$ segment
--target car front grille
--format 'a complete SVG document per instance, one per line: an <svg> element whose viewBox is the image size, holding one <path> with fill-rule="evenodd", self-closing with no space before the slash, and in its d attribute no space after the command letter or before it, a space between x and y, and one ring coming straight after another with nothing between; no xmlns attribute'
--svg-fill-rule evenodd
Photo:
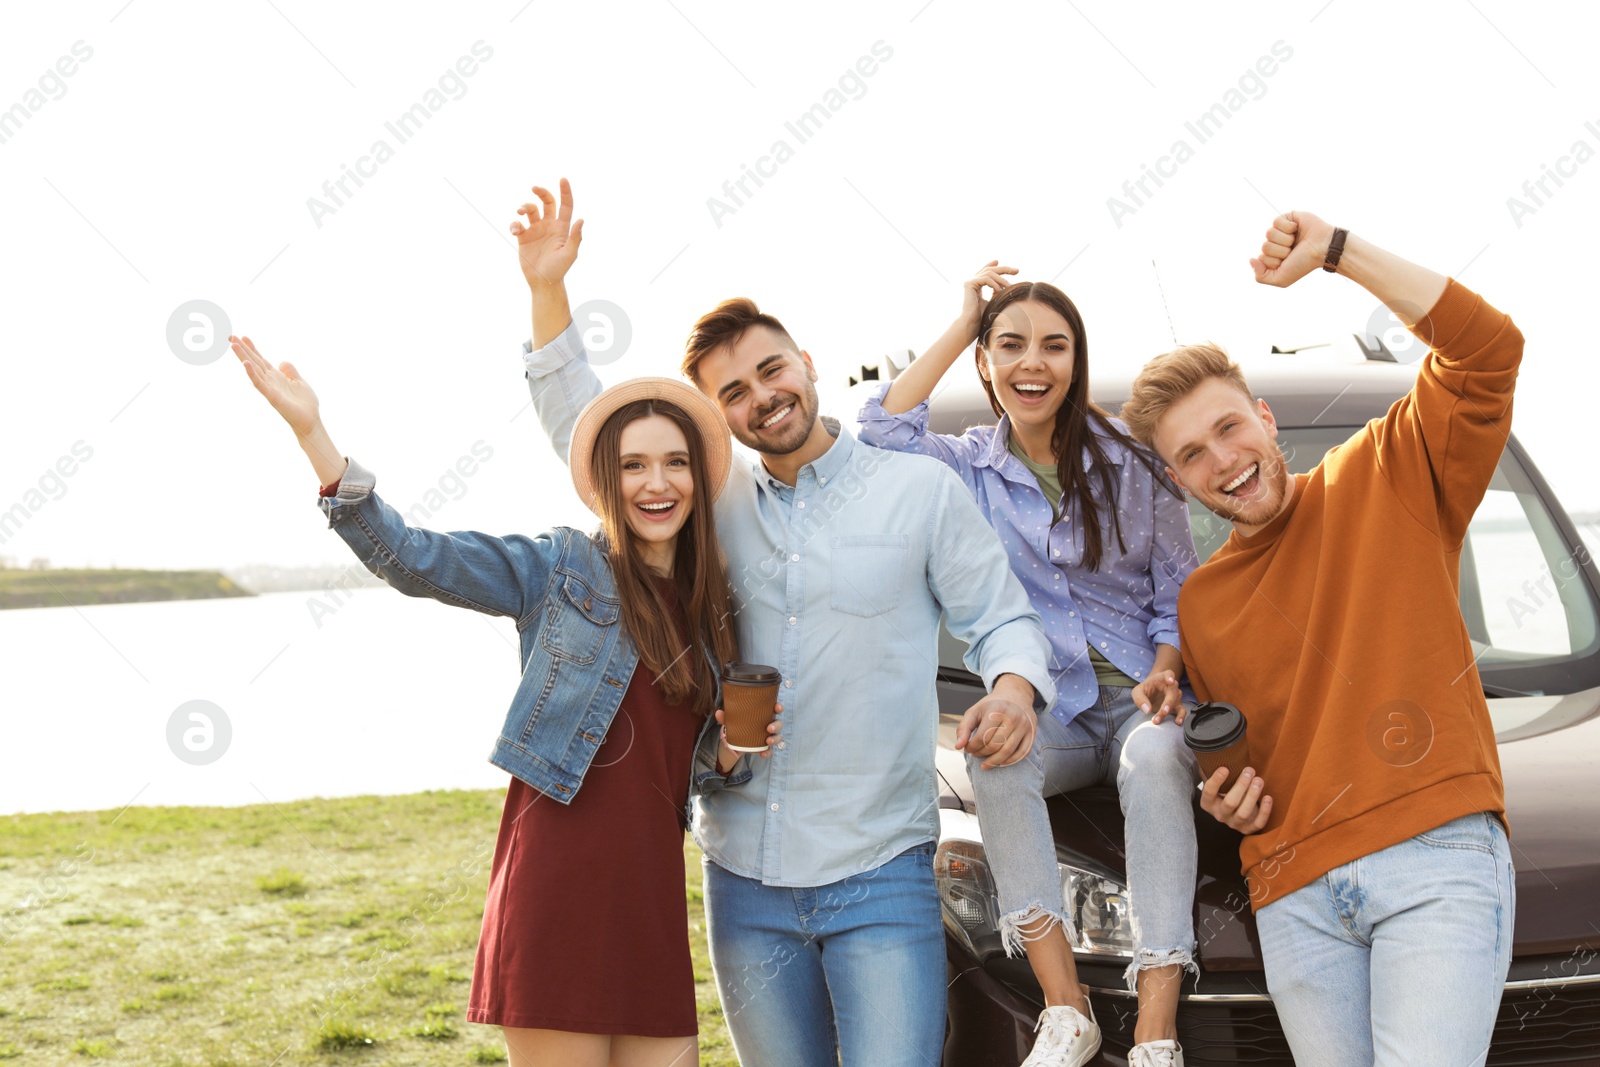
<svg viewBox="0 0 1600 1067"><path fill-rule="evenodd" d="M1177 1025L1188 1067L1211 1067L1215 1065L1284 1065L1292 1063L1289 1048L1273 1004L1263 1001L1239 1001L1223 1003L1185 1001L1180 1004ZM1132 1047L1137 1005L1130 997L1096 998L1094 1007L1106 1044L1121 1050Z"/></svg>
<svg viewBox="0 0 1600 1067"><path fill-rule="evenodd" d="M1510 989L1503 994L1487 1064L1491 1067L1572 1063L1600 1063L1600 984L1577 984L1564 986ZM1204 1002L1190 999L1181 1003L1178 1019L1186 1063L1193 1067L1254 1064L1265 1065L1291 1064L1291 1053L1273 1005L1263 1001ZM1095 997L1095 1008L1107 1045L1124 1050L1132 1045L1136 1003L1128 997Z"/></svg>
<svg viewBox="0 0 1600 1067"><path fill-rule="evenodd" d="M1489 1067L1510 1067L1514 1065L1561 1063L1590 1058L1600 1063L1600 983L1507 990L1503 997L1488 1060Z"/></svg>

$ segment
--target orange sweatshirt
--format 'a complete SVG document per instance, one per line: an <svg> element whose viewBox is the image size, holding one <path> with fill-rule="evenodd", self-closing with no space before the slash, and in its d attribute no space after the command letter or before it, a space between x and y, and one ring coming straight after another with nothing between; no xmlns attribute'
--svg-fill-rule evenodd
<svg viewBox="0 0 1600 1067"><path fill-rule="evenodd" d="M1298 479L1289 508L1252 537L1234 534L1185 584L1179 598L1180 642L1188 674L1198 697L1235 703L1247 717L1249 756L1274 803L1269 824L1241 844L1242 865L1257 909L1345 864L1471 812L1491 811L1504 821L1503 788L1493 730L1459 603L1459 562L1466 531L1506 445L1523 338L1511 320L1454 279L1415 332L1431 349L1410 392Z"/></svg>

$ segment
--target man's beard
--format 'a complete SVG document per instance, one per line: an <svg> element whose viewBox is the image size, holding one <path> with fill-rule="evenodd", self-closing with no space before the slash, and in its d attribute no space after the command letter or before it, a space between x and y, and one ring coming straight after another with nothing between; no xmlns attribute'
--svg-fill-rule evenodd
<svg viewBox="0 0 1600 1067"><path fill-rule="evenodd" d="M803 446L810 436L818 416L818 398L814 385L807 381L803 398L789 393L775 399L766 409L753 417L742 427L730 427L735 438L745 445L763 454L776 456L789 454ZM794 405L794 411L786 417L779 432L772 434L752 430L750 424L758 424L789 405Z"/></svg>
<svg viewBox="0 0 1600 1067"><path fill-rule="evenodd" d="M1259 527L1271 522L1282 511L1287 495L1290 476L1286 461L1280 452L1257 461L1259 466L1258 478L1260 483L1257 497L1247 501L1238 501L1222 493L1220 505L1212 510L1222 518L1250 527Z"/></svg>

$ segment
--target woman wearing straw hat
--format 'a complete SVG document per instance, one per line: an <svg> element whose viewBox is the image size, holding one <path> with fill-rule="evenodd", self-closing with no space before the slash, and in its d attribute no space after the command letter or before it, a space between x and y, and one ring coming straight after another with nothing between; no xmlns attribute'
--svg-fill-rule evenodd
<svg viewBox="0 0 1600 1067"><path fill-rule="evenodd" d="M595 535L560 527L535 536L494 537L474 532L439 533L414 527L375 494L373 473L341 455L325 431L314 392L291 364L269 365L248 338L232 337L232 347L255 387L288 423L323 484L319 505L357 557L398 591L517 620L523 676L490 759L511 774L492 869L467 1018L504 1027L511 1065L655 1065L694 1061L697 1019L683 886L682 837L691 770L697 750L711 761L719 698L717 662L739 658L711 507L730 471L730 432L712 404L692 387L666 379L634 379L605 391L587 406L574 429L570 469L579 496L602 520ZM720 763L731 764L739 754L719 747Z"/></svg>

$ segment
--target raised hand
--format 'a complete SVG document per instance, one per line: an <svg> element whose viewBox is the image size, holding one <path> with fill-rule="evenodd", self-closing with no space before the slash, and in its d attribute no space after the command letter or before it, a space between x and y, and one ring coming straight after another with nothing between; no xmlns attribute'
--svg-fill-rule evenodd
<svg viewBox="0 0 1600 1067"><path fill-rule="evenodd" d="M315 393L290 362L282 362L275 368L262 356L248 337L230 335L231 348L240 361L252 383L296 434L297 441L311 462L321 485L330 485L342 478L347 465L344 456L332 442L321 420L319 404Z"/></svg>
<svg viewBox="0 0 1600 1067"><path fill-rule="evenodd" d="M508 227L517 240L520 266L530 287L537 289L562 284L566 273L575 261L582 238L583 220L572 221L573 201L569 182L564 177L559 182L560 198L559 207L549 191L541 187L532 187L540 203L525 202L516 212L526 217L526 224L521 220L513 220Z"/></svg>
<svg viewBox="0 0 1600 1067"><path fill-rule="evenodd" d="M1257 282L1278 287L1287 287L1307 274L1322 267L1335 228L1309 212L1291 211L1274 219L1266 234L1260 255L1249 260Z"/></svg>
<svg viewBox="0 0 1600 1067"><path fill-rule="evenodd" d="M239 359L256 389L300 437L307 437L320 422L319 405L313 390L291 363L284 362L274 367L261 355L249 338L230 335L231 349Z"/></svg>
<svg viewBox="0 0 1600 1067"><path fill-rule="evenodd" d="M1017 268L999 265L999 260L990 260L970 279L963 283L961 321L965 323L969 334L968 343L977 339L977 332L983 315L990 301L1011 284L1004 276L1018 274ZM985 300L982 291L986 287L991 290L991 296Z"/></svg>

